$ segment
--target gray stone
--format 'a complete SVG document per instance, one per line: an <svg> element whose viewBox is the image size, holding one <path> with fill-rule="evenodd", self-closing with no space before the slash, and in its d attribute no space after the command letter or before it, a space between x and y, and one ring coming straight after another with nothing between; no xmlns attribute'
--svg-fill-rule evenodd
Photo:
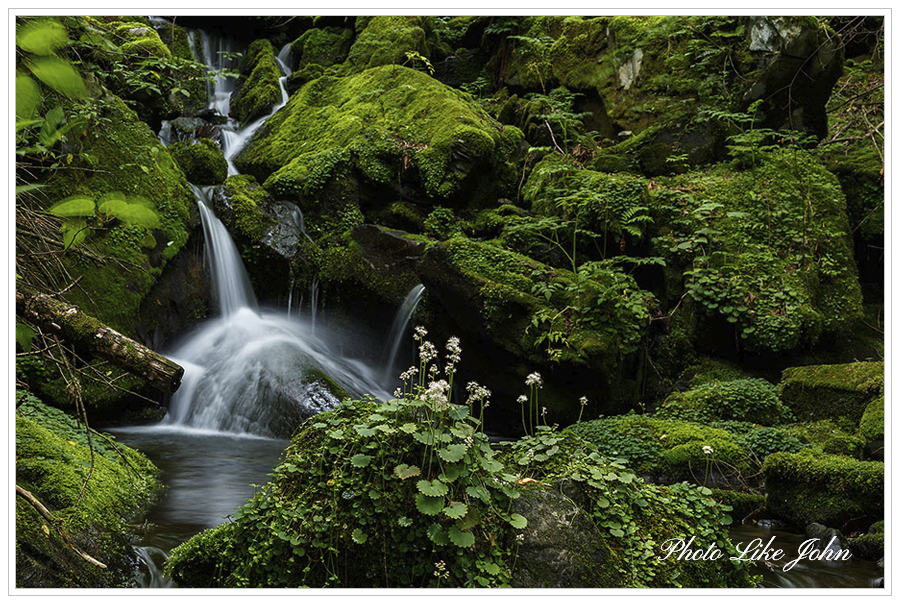
<svg viewBox="0 0 900 604"><path fill-rule="evenodd" d="M550 486L538 485L524 490L522 496L513 503L513 511L522 515L528 520L528 525L521 533L521 541L517 551L517 561L511 581L512 588L571 588L614 587L614 585L599 585L600 569L610 562L611 553L602 536L588 514L561 490L581 499L576 484Z"/></svg>

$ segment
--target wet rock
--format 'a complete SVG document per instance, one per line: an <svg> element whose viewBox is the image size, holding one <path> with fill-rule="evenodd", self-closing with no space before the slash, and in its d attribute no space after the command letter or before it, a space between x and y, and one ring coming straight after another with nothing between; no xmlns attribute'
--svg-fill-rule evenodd
<svg viewBox="0 0 900 604"><path fill-rule="evenodd" d="M523 491L523 495L514 501L513 510L528 519L528 525L522 532L523 537L518 550L518 557L511 584L515 588L582 588L595 587L597 571L610 559L610 551L601 534L587 513L568 496L550 487L533 487Z"/></svg>

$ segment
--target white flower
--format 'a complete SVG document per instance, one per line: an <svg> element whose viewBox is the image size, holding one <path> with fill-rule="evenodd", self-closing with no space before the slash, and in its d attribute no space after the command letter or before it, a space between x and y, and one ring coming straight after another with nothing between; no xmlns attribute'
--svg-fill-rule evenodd
<svg viewBox="0 0 900 604"><path fill-rule="evenodd" d="M414 331L414 339L419 340L421 340L428 333L426 329L422 326L417 326Z"/></svg>
<svg viewBox="0 0 900 604"><path fill-rule="evenodd" d="M583 396L579 399L579 400L582 407L587 405L588 401L587 397Z"/></svg>
<svg viewBox="0 0 900 604"><path fill-rule="evenodd" d="M410 379L416 374L418 373L418 369L414 366L412 366L407 370L399 375L400 379L405 382Z"/></svg>
<svg viewBox="0 0 900 604"><path fill-rule="evenodd" d="M459 338L455 336L448 339L446 346L448 353L447 360L448 358L448 371L452 371L452 369L459 361L462 350L461 350Z"/></svg>
<svg viewBox="0 0 900 604"><path fill-rule="evenodd" d="M398 388L393 392L393 396L396 398L402 398L403 394L400 388Z"/></svg>
<svg viewBox="0 0 900 604"><path fill-rule="evenodd" d="M542 417L545 417L547 412L547 408L546 407L542 407L542 411L541 413Z"/></svg>
<svg viewBox="0 0 900 604"><path fill-rule="evenodd" d="M433 359L437 357L437 351L432 343L427 341L423 341L419 348L420 357L421 363L427 363Z"/></svg>
<svg viewBox="0 0 900 604"><path fill-rule="evenodd" d="M517 398L517 402L521 404L523 404L527 402L528 400L526 396L525 395L521 395Z"/></svg>
<svg viewBox="0 0 900 604"><path fill-rule="evenodd" d="M467 400L466 404L470 405L477 401L484 401L491 396L491 391L475 382L469 382L466 387L466 389L469 393L469 397ZM485 402L484 406L486 407L487 403Z"/></svg>
<svg viewBox="0 0 900 604"><path fill-rule="evenodd" d="M446 406L448 403L448 398L447 394L450 389L450 385L444 380L431 382L425 392L420 396L420 400L431 403L436 409Z"/></svg>
<svg viewBox="0 0 900 604"><path fill-rule="evenodd" d="M706 445L702 447L702 449L704 454L709 455L713 454L714 450L711 446L707 445Z"/></svg>
<svg viewBox="0 0 900 604"><path fill-rule="evenodd" d="M525 538L524 534L519 533L515 538L517 543L523 543Z"/></svg>
<svg viewBox="0 0 900 604"><path fill-rule="evenodd" d="M529 374L526 378L525 384L528 386L536 386L534 385L541 386L542 384L542 380L540 374L536 372Z"/></svg>

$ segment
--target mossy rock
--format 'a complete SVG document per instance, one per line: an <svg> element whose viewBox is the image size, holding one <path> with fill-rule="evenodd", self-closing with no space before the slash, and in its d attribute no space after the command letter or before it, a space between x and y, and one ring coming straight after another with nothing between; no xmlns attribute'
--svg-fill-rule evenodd
<svg viewBox="0 0 900 604"><path fill-rule="evenodd" d="M331 27L315 28L307 30L291 44L291 51L297 58L297 71L312 64L316 64L324 68L343 63L347 57L353 41L353 31L345 28Z"/></svg>
<svg viewBox="0 0 900 604"><path fill-rule="evenodd" d="M868 533L854 537L849 540L850 550L855 557L865 560L879 560L884 558L884 544L885 536L882 531L881 533Z"/></svg>
<svg viewBox="0 0 900 604"><path fill-rule="evenodd" d="M883 392L884 384L884 362L864 362L839 365L824 365L788 368L784 370L779 392L781 399L801 421L811 421L823 419L832 419L853 427L858 426L869 402Z"/></svg>
<svg viewBox="0 0 900 604"><path fill-rule="evenodd" d="M192 141L180 142L169 145L168 150L172 157L185 174L188 181L195 185L204 186L221 184L227 176L228 166L221 149L215 142L206 138L200 138Z"/></svg>
<svg viewBox="0 0 900 604"><path fill-rule="evenodd" d="M728 506L733 508L729 514L734 524L740 525L741 520L757 512L765 510L766 504L765 496L754 493L750 493L732 490L716 489L712 489L712 498L724 506Z"/></svg>
<svg viewBox="0 0 900 604"><path fill-rule="evenodd" d="M762 379L752 378L713 382L699 385L685 392L675 392L666 399L658 413L671 412L676 408L689 412L695 412L697 416L708 421L715 419L724 420L735 420L770 426L785 423L792 418L790 410L782 404L778 397L776 387Z"/></svg>
<svg viewBox="0 0 900 604"><path fill-rule="evenodd" d="M28 399L16 411L16 484L32 494L46 506L76 545L109 567L103 570L86 562L61 539L56 526L52 526L22 497L16 497L16 586L22 588L59 588L134 587L133 569L137 561L129 546L130 532L127 524L151 502L160 486L155 466L143 455L121 444L116 449L95 433L90 449L82 425L61 411L47 406L23 392L17 392L17 399Z"/></svg>
<svg viewBox="0 0 900 604"><path fill-rule="evenodd" d="M768 509L773 513L799 526L805 526L812 521L831 526L844 526L848 523L857 524L863 519L868 519L869 523L884 516L884 463L859 461L844 456L824 455L812 450L806 450L795 454L779 453L769 456L763 465Z"/></svg>
<svg viewBox="0 0 900 604"><path fill-rule="evenodd" d="M148 126L118 98L110 95L102 105L103 123L81 135L69 134L80 147L80 153L74 154L73 167L82 169L58 171L47 181L47 199L56 201L78 194L97 200L105 194L119 192L129 198L141 198L158 216L161 227L152 229L141 226L130 226L117 221L100 230L92 231L83 244L102 254L125 262L99 262L94 257L74 251L65 255L63 261L72 278L81 278L78 286L69 292L68 299L87 313L126 335L134 337L140 324L139 307L144 297L160 274L162 267L187 243L189 227L197 221L196 198L182 172Z"/></svg>
<svg viewBox="0 0 900 604"><path fill-rule="evenodd" d="M885 434L884 425L885 416L884 405L884 395L881 395L870 402L866 407L859 425L859 436L865 440L869 448L881 449L882 457Z"/></svg>
<svg viewBox="0 0 900 604"><path fill-rule="evenodd" d="M786 431L803 442L812 445L825 453L835 455L841 455L859 459L866 444L865 440L854 434L846 432L833 420L826 419L812 422L799 422L785 427Z"/></svg>
<svg viewBox="0 0 900 604"><path fill-rule="evenodd" d="M412 65L407 53L415 53L427 59L436 59L440 46L439 38L433 34L431 21L434 17L408 16L388 16L358 17L356 23L357 35L350 49L344 65L345 73L356 73L372 68L385 65ZM448 54L449 48L443 50Z"/></svg>
<svg viewBox="0 0 900 604"><path fill-rule="evenodd" d="M232 113L242 124L246 125L270 113L283 98L279 81L283 74L275 59L275 52L270 41L265 39L259 39L250 44L240 66L241 75L237 83L237 88L232 97L230 105Z"/></svg>
<svg viewBox="0 0 900 604"><path fill-rule="evenodd" d="M242 240L257 244L261 243L267 231L272 227L274 219L265 211L272 199L251 175L234 175L227 178L222 194L215 197L216 213L226 226Z"/></svg>
<svg viewBox="0 0 900 604"><path fill-rule="evenodd" d="M151 27L141 26L134 23L119 24L113 23L109 25L111 30L127 40L118 47L122 53L144 56L150 55L163 58L171 58L173 54L160 38L159 34Z"/></svg>
<svg viewBox="0 0 900 604"><path fill-rule="evenodd" d="M472 205L483 204L505 194L515 183L514 163L522 136L519 130L494 124L486 113L465 94L445 86L421 72L398 66L383 66L342 78L325 76L310 82L292 96L287 106L266 122L259 134L241 152L234 162L242 172L252 174L277 196L298 202L305 211L317 202L326 186L354 173L360 182L376 188L398 187L407 194L437 199L448 199Z"/></svg>
<svg viewBox="0 0 900 604"><path fill-rule="evenodd" d="M687 311L698 337L698 349L727 356L737 342L738 349L756 355L805 351L817 343L823 333L832 335L853 330L862 316L862 299L845 210L845 199L835 178L809 154L801 151L778 151L764 155L756 168L740 170L723 163L703 172L691 172L669 179L660 177L651 193L653 253L665 259L667 270L682 270L685 290L673 281L673 290L663 293L665 299L688 292Z"/></svg>

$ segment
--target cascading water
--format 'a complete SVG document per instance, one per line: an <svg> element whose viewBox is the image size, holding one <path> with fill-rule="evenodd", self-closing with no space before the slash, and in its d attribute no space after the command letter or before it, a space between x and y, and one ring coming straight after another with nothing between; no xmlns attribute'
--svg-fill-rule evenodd
<svg viewBox="0 0 900 604"><path fill-rule="evenodd" d="M384 370L386 381L397 376L394 372L398 354L402 344L405 340L408 328L418 305L424 293L425 289L423 285L419 283L408 293L396 314L386 341L389 346L385 351L387 360Z"/></svg>
<svg viewBox="0 0 900 604"><path fill-rule="evenodd" d="M348 360L332 352L333 338L326 333L316 337L318 282L313 280L311 317L308 322L279 313L260 312L240 256L228 232L214 214L206 190L195 187L206 242L206 258L212 276L213 294L218 303L219 316L200 327L168 354L185 368L182 386L172 399L165 425L209 431L262 436L288 436L303 418L333 407L339 402L316 375L320 370L353 395L370 394L384 398L389 395L381 388L377 373L358 361ZM267 118L263 118L242 130L232 130L232 121L222 132L231 132L232 136L222 137L225 157L233 157ZM208 61L223 57L226 61L234 49L201 33L203 56ZM211 108L221 112L228 108L228 98L233 87L226 79L216 76ZM227 68L228 64L212 62L215 69ZM282 78L283 105L287 100ZM287 57L288 47L279 56Z"/></svg>

